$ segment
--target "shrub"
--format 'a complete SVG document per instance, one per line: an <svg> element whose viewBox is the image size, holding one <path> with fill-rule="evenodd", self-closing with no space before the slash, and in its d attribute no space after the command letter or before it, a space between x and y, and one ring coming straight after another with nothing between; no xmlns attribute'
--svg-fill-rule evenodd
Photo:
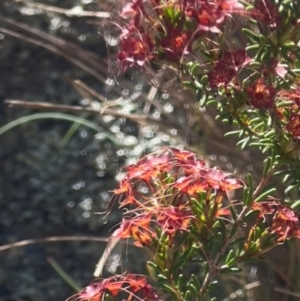
<svg viewBox="0 0 300 301"><path fill-rule="evenodd" d="M300 238L299 214L293 210L299 203L289 195L297 198L299 189L300 88L299 84L300 60L299 44L300 34L300 11L296 1L266 0L247 1L229 0L147 0L126 1L120 12L121 19L117 21L120 30L118 60L121 70L125 71L129 68L137 68L146 73L157 65L166 67L176 74L182 86L195 92L195 104L205 108L213 105L217 110L217 119L232 126L232 130L225 135L234 135L238 138L237 144L242 150L249 146L257 148L264 156L264 170L259 183L253 183L251 173L242 178L211 167L194 153L173 148L164 148L139 160L136 164L127 167L125 177L113 194L112 202L120 200L120 208L126 208L122 222L110 239L110 245L123 238L133 238L135 245L149 251L148 277L128 273L97 281L76 296L82 300L113 300L120 294L128 300L153 300L167 297L174 300L201 300L213 298L209 291L214 287L218 274L238 272L241 263L262 259L264 253L291 238ZM274 180L284 182L286 199L276 199L277 188ZM198 272L190 275L187 268L191 264L199 267Z"/></svg>

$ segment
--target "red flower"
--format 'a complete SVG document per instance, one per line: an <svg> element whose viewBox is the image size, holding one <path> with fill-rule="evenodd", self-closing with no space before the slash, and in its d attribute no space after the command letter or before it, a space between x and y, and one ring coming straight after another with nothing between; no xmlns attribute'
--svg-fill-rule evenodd
<svg viewBox="0 0 300 301"><path fill-rule="evenodd" d="M245 50L246 49L241 49L234 51L230 51L226 50L224 51L223 56L221 62L224 64L232 67L236 70L240 67L244 66L251 61L251 59L247 54Z"/></svg>
<svg viewBox="0 0 300 301"><path fill-rule="evenodd" d="M201 1L184 1L184 14L187 19L191 18L191 17L195 19L198 27L201 31L205 31L217 33L220 32L220 26L224 21L226 17L231 15L232 13L245 11L242 5L236 0L215 0L213 1L203 0Z"/></svg>
<svg viewBox="0 0 300 301"><path fill-rule="evenodd" d="M146 62L150 61L153 57L152 52L154 46L150 37L146 34L140 35L136 33L132 33L129 31L124 34L121 38L120 45L120 49L117 55L118 60L121 66L121 68L124 72L128 67L136 66L143 67Z"/></svg>
<svg viewBox="0 0 300 301"><path fill-rule="evenodd" d="M127 220L124 219L121 224L119 228L112 234L112 237L118 237L122 239L127 238L132 238L136 241L134 245L141 246L150 245L152 241L155 236L155 232L150 228L150 223L152 215L150 214L145 214L139 216L135 218L134 217Z"/></svg>
<svg viewBox="0 0 300 301"><path fill-rule="evenodd" d="M170 147L169 149L172 155L177 160L183 162L181 163L186 163L188 162L192 164L197 164L198 161L202 161L201 162L202 167L206 167L204 166L206 165L204 160L198 160L195 154L191 152Z"/></svg>
<svg viewBox="0 0 300 301"><path fill-rule="evenodd" d="M123 8L120 14L121 17L126 17L131 19L132 20L132 24L134 24L135 28L139 28L140 22L142 15L143 9L142 4L142 0L137 0L131 3L127 3Z"/></svg>
<svg viewBox="0 0 300 301"><path fill-rule="evenodd" d="M274 214L277 209L278 205L278 203L273 199L269 199L271 200L268 200L260 202L254 202L252 205L252 209L256 211L259 211L259 215L258 216L259 218L263 218L265 221L265 215L267 215Z"/></svg>
<svg viewBox="0 0 300 301"><path fill-rule="evenodd" d="M276 93L275 89L271 86L266 85L263 79L259 78L252 86L247 87L247 92L250 97L250 103L256 108L273 108L274 106L275 97Z"/></svg>
<svg viewBox="0 0 300 301"><path fill-rule="evenodd" d="M236 72L234 68L225 64L220 61L215 67L213 71L209 72L208 76L209 78L209 83L211 88L226 87L231 81L234 77Z"/></svg>
<svg viewBox="0 0 300 301"><path fill-rule="evenodd" d="M300 138L300 115L296 114L293 114L290 119L286 126L287 131L288 131L296 138Z"/></svg>
<svg viewBox="0 0 300 301"><path fill-rule="evenodd" d="M76 295L79 300L86 301L98 301L103 299L104 294L109 293L112 297L116 297L120 293L122 293L124 298L124 293L128 295L126 300L154 300L158 298L158 296L155 292L153 287L147 281L146 277L132 274L125 274L117 276L113 276L109 278L101 280L99 282L92 284L88 286Z"/></svg>
<svg viewBox="0 0 300 301"><path fill-rule="evenodd" d="M281 77L282 78L284 78L288 71L287 70L282 64L279 64L278 60L277 60L273 58L271 60L271 71L272 73L277 75Z"/></svg>
<svg viewBox="0 0 300 301"><path fill-rule="evenodd" d="M224 21L224 16L220 10L216 9L216 6L212 5L207 2L204 2L198 10L194 10L193 13L196 20L197 20L198 28L203 31L208 31L216 33L220 32L219 25L220 24Z"/></svg>
<svg viewBox="0 0 300 301"><path fill-rule="evenodd" d="M276 214L273 219L273 222L269 230L270 232L275 234L279 236L277 240L277 242L282 242L287 239L294 237L300 238L300 215L292 210L288 208L283 206L279 206Z"/></svg>
<svg viewBox="0 0 300 301"><path fill-rule="evenodd" d="M256 202L252 205L252 209L260 211L259 218L263 217L265 220L265 215L274 214L271 226L268 229L269 232L277 236L277 242L281 242L292 237L296 237L300 238L300 214L287 207L283 206L277 199L271 199L256 203Z"/></svg>
<svg viewBox="0 0 300 301"><path fill-rule="evenodd" d="M236 189L241 188L241 184L235 179L228 178L228 174L216 168L208 169L207 178L208 183L213 189L217 189L223 192L228 192Z"/></svg>
<svg viewBox="0 0 300 301"><path fill-rule="evenodd" d="M88 286L79 293L78 294L79 300L93 301L102 300L103 294L109 291L110 292L112 296L117 296L123 284L123 281L117 281L116 277L114 277L112 278L105 279L100 282L92 284Z"/></svg>
<svg viewBox="0 0 300 301"><path fill-rule="evenodd" d="M186 194L193 196L201 192L206 191L210 189L214 189L218 190L222 192L228 192L240 188L241 184L235 179L230 179L227 174L220 170L214 168L212 169L203 168L198 170L198 172L189 176L178 179L174 185L174 188L178 189L179 193Z"/></svg>
<svg viewBox="0 0 300 301"><path fill-rule="evenodd" d="M166 37L161 40L160 42L163 49L170 59L175 60L177 60L181 58L181 56L189 53L188 48L187 46L190 41L191 33L187 32L188 31L183 31L177 28L169 28L167 31Z"/></svg>
<svg viewBox="0 0 300 301"><path fill-rule="evenodd" d="M167 235L172 235L177 231L187 231L189 225L192 217L192 215L181 207L182 208L178 207L169 206L159 210L159 214L157 219L158 223L162 228L163 232L169 234Z"/></svg>
<svg viewBox="0 0 300 301"><path fill-rule="evenodd" d="M217 7L219 11L221 11L223 15L229 15L233 13L243 13L244 11L244 6L237 0L216 0Z"/></svg>
<svg viewBox="0 0 300 301"><path fill-rule="evenodd" d="M205 191L209 188L209 184L207 182L204 178L199 178L191 179L191 177L182 177L176 182L177 183L173 186L178 189L181 193L186 194L193 196L197 194L198 193Z"/></svg>
<svg viewBox="0 0 300 301"><path fill-rule="evenodd" d="M147 277L134 275L133 274L129 274L125 276L123 281L128 283L129 287L130 287L129 291L130 293L132 292L135 296L138 292L139 295L137 299L140 300L156 300L159 296L154 292L154 288L149 284L146 278Z"/></svg>
<svg viewBox="0 0 300 301"><path fill-rule="evenodd" d="M255 8L252 10L252 14L253 18L260 22L267 24L270 28L274 28L278 27L280 22L280 18L278 9L276 5L269 2L271 1L267 0L256 0L255 4Z"/></svg>
<svg viewBox="0 0 300 301"><path fill-rule="evenodd" d="M300 87L296 87L296 89L294 90L284 90L279 92L278 95L278 96L283 98L284 101L291 101L295 102L295 103L299 108L300 106Z"/></svg>

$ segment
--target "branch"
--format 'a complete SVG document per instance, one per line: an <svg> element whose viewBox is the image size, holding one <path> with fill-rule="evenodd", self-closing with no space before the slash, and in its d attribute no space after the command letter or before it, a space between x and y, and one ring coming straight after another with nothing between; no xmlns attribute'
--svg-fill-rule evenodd
<svg viewBox="0 0 300 301"><path fill-rule="evenodd" d="M86 236L55 236L51 237L36 239L30 239L21 241L0 246L0 252L14 248L23 247L31 244L44 243L54 242L65 241L86 241L103 242L107 243L108 239L103 237L99 237L91 236L92 237Z"/></svg>
<svg viewBox="0 0 300 301"><path fill-rule="evenodd" d="M145 116L137 114L129 114L107 108L100 109L96 109L91 107L75 106L64 105L54 104L43 102L33 102L21 100L6 100L4 101L7 105L12 106L23 107L32 109L45 110L52 110L66 112L64 111L73 112L86 112L94 114L105 115L110 115L115 117L126 118L135 122L142 125L147 125L158 126L162 130L168 131L174 128L177 128L177 124L170 124L172 123L167 124L166 121L161 121Z"/></svg>
<svg viewBox="0 0 300 301"><path fill-rule="evenodd" d="M24 240L13 243L5 244L7 245L0 246L0 252L14 248L23 247L31 244L48 243L53 242L76 241L84 241L97 242L106 243L110 240L108 238L95 236L54 236L50 237ZM129 240L120 240L120 243L123 244L130 245L134 246L134 244L129 242L127 241Z"/></svg>
<svg viewBox="0 0 300 301"><path fill-rule="evenodd" d="M65 9L53 6L50 6L39 3L31 2L33 1L23 0L13 0L16 2L20 2L24 3L28 7L36 8L39 9L60 14L63 14L69 17L89 17L102 18L100 19L106 18L104 19L111 17L111 14L108 12L104 12L84 11L80 6L76 6L71 9Z"/></svg>

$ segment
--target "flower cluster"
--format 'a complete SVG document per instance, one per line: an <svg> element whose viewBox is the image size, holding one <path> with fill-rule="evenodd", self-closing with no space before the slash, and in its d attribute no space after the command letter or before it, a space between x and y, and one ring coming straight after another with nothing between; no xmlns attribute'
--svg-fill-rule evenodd
<svg viewBox="0 0 300 301"><path fill-rule="evenodd" d="M120 12L121 17L118 61L123 71L133 66L148 71L154 63L163 64L176 72L183 85L195 90L201 106L215 105L220 114L218 118L240 128L227 134L238 134L240 147L255 146L266 156L262 178L255 189L251 175L247 175L245 182L217 168L212 168L194 153L173 148L163 148L140 159L137 163L124 168L125 176L113 192L112 203L118 200L120 208L124 210L123 218L110 240L116 242L120 239L132 239L135 245L148 251L151 257L148 263L153 278L163 294L167 294L169 299L202 301L218 273L235 272L238 264L244 261L256 259L275 246L294 237L300 239L300 215L270 195L277 190L269 184L274 175L284 176L284 180L293 183L286 191L295 187L299 188L299 172L283 170L290 162L299 161L300 145L300 108L299 68L300 14L293 0L282 1L268 0L243 1L243 5L237 0L132 0L127 2ZM78 295L82 299L114 299L119 292L128 294L127 300L137 299L152 300L157 296L144 277L127 275L112 277L94 284ZM194 275L187 276L188 280L184 282L184 275L188 274L187 264L192 263L200 268L199 279ZM233 30L237 32L238 39L227 39ZM236 192L237 188L243 190L243 194ZM242 231L236 232L242 226Z"/></svg>
<svg viewBox="0 0 300 301"><path fill-rule="evenodd" d="M247 53L244 49L232 50L234 51L224 50L221 60L219 60L212 70L208 73L209 83L211 88L226 87L230 84L233 86L235 86L233 79L237 77L239 73L246 65L250 63L251 60Z"/></svg>
<svg viewBox="0 0 300 301"><path fill-rule="evenodd" d="M231 191L241 187L241 183L238 180L230 178L230 175L216 168L208 168L203 160L197 158L195 154L187 151L183 151L173 148L167 148L146 156L133 165L126 167L126 176L121 182L119 186L114 192L115 196L123 195L123 199L120 203L121 207L131 205L130 215L126 214L119 228L113 234L114 237L125 238L131 237L135 240L135 244L139 246L151 245L157 236L156 229L160 228L163 234L170 238L175 236L177 232L187 231L194 220L196 220L198 215L202 215L202 219L203 223L210 224L218 217L226 214L230 215L230 211L224 207L223 198ZM195 212L193 204L203 192L206 196L206 202L201 204L203 212Z"/></svg>
<svg viewBox="0 0 300 301"><path fill-rule="evenodd" d="M149 283L146 277L141 275L127 274L122 274L124 275L115 276L98 281L90 285L85 288L80 292L70 299L78 299L83 301L98 300L103 300L104 298L109 296L114 297L118 296L121 293L127 295L127 299L122 299L130 301L137 300L155 300L158 296L153 287Z"/></svg>
<svg viewBox="0 0 300 301"><path fill-rule="evenodd" d="M267 230L268 231L276 236L278 242L282 242L293 237L300 238L300 214L287 207L282 205L279 201L274 199L270 199L259 203L254 203L252 207L255 210L259 211L259 218L265 220L267 215L274 215L271 223Z"/></svg>
<svg viewBox="0 0 300 301"><path fill-rule="evenodd" d="M219 33L226 20L234 14L241 14L245 11L243 6L236 0L199 0L195 1L183 0L164 1L160 0L145 1L139 0L134 0L125 5L122 10L121 15L124 19L125 23L122 28L122 33L120 36L120 44L118 58L122 70L126 70L129 66L142 67L147 63L163 59L176 62L182 60L182 57L188 54L192 51L194 41L198 39L205 39L209 33Z"/></svg>
<svg viewBox="0 0 300 301"><path fill-rule="evenodd" d="M151 69L152 63L165 64L186 79L187 87L195 89L198 94L202 96L203 103L219 92L222 111L228 110L236 118L238 112L248 112L267 111L272 118L277 127L277 141L285 140L286 133L295 140L299 140L299 127L300 119L298 110L299 102L292 95L298 94L297 89L289 94L286 89L289 85L287 78L291 78L286 66L295 66L297 59L295 55L299 50L299 15L291 2L282 8L275 0L257 0L252 4L241 3L237 0L175 0L171 1L155 0L148 1L138 0L131 0L122 8L120 14L122 18L118 60L123 71L130 67L144 68L147 72ZM240 42L226 41L226 31L231 30L238 30ZM283 108L282 101L286 98L293 98L297 107L291 106ZM248 130L260 136L260 132L254 127L247 125ZM238 29L241 18L246 28ZM282 24L289 24L281 28ZM263 126L262 131L267 131Z"/></svg>
<svg viewBox="0 0 300 301"><path fill-rule="evenodd" d="M280 26L280 17L278 7L272 3L268 0L263 0L265 1L255 1L255 6L252 10L251 12L253 16L253 18L262 23L274 29Z"/></svg>
<svg viewBox="0 0 300 301"><path fill-rule="evenodd" d="M249 96L249 100L253 107L258 108L270 108L274 107L275 103L275 98L276 92L273 86L271 85L267 85L263 79L259 78L253 85L247 87L247 92Z"/></svg>
<svg viewBox="0 0 300 301"><path fill-rule="evenodd" d="M191 262L200 266L202 270L209 270L211 282L218 272L235 271L236 265L243 261L259 258L267 251L282 242L293 237L300 238L300 215L282 204L276 199L269 197L264 197L261 201L257 200L259 190L254 194L247 195L247 188L243 181L235 178L219 169L209 167L205 161L199 158L192 152L166 147L154 153L145 156L135 164L125 167L125 175L117 188L113 192L112 202L118 200L120 208L126 209L123 214L123 219L119 226L112 234L111 240L132 239L137 247L146 249L151 256L148 266L151 270L151 276L158 285L161 294L168 294L179 300L188 289L191 282L194 287L192 298L201 301L209 286L201 287L201 282L193 274L185 284L177 285L183 278L183 274L187 272L187 265ZM79 300L115 300L119 293L127 295L126 300L155 300L159 297L155 289L150 285L145 277L131 274L124 274L120 276L114 276L97 282L89 286L76 296ZM244 199L232 201L229 197L236 190L244 187ZM244 223L248 224L250 231L243 230L244 236L236 239L235 235L237 228ZM252 214L251 223L246 219Z"/></svg>

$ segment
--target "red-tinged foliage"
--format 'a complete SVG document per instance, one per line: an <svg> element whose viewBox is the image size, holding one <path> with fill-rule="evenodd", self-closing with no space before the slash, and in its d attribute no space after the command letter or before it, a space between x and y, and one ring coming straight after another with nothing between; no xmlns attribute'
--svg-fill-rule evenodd
<svg viewBox="0 0 300 301"><path fill-rule="evenodd" d="M202 31L209 31L215 33L221 32L220 31L219 24L221 24L224 20L224 14L222 14L222 11L218 9L219 8L207 2L205 2L205 3L201 5L199 9L194 11L193 14L198 23L198 28Z"/></svg>
<svg viewBox="0 0 300 301"><path fill-rule="evenodd" d="M182 163L190 162L191 164L195 163L199 161L201 163L202 167L205 167L206 165L204 160L198 160L196 154L188 151L181 150L174 148L170 147L169 150L173 157L176 158L177 161L181 162L182 159Z"/></svg>
<svg viewBox="0 0 300 301"><path fill-rule="evenodd" d="M273 219L272 224L269 230L271 233L276 234L277 238L277 242L282 242L293 237L295 237L300 238L300 215L289 208L282 206L278 206L277 212L276 213Z"/></svg>
<svg viewBox="0 0 300 301"><path fill-rule="evenodd" d="M187 231L193 216L190 211L181 206L182 207L176 207L170 206L168 207L162 208L160 209L158 214L157 221L161 228L163 232L171 236L175 234L175 232L180 231Z"/></svg>
<svg viewBox="0 0 300 301"><path fill-rule="evenodd" d="M256 211L259 211L259 218L261 218L265 219L265 215L274 214L275 210L276 212L277 206L278 204L272 200L268 201L256 202L254 202L252 206L252 209Z"/></svg>
<svg viewBox="0 0 300 301"><path fill-rule="evenodd" d="M225 64L221 61L217 63L213 70L209 72L208 76L209 78L209 84L211 88L225 87L228 86L233 79L236 73L236 72L235 68L229 65Z"/></svg>
<svg viewBox="0 0 300 301"><path fill-rule="evenodd" d="M222 14L226 16L230 16L233 13L237 13L241 14L245 13L245 10L243 5L237 0L216 0L217 9L222 12Z"/></svg>
<svg viewBox="0 0 300 301"><path fill-rule="evenodd" d="M120 37L118 60L123 71L132 66L143 68L146 63L154 61L159 61L162 57L165 59L181 61L183 56L190 54L191 50L191 46L196 39L203 38L211 33L219 33L226 19L231 17L232 14L245 14L244 6L236 0L217 0L211 1L207 0L195 1L182 0L166 1L158 0L146 1L136 0L125 5L122 10L120 16L126 21ZM175 14L178 17L174 18Z"/></svg>
<svg viewBox="0 0 300 301"><path fill-rule="evenodd" d="M235 51L232 51L226 50L223 52L223 56L220 62L221 62L225 65L227 65L233 68L237 71L239 68L243 67L248 64L251 60L251 59L247 54L246 50L244 49L239 49Z"/></svg>
<svg viewBox="0 0 300 301"><path fill-rule="evenodd" d="M120 44L120 50L117 56L119 62L122 70L126 70L128 67L137 66L143 67L146 63L150 62L153 58L152 51L154 46L150 36L146 34L141 34L134 32L132 33L130 32L125 34L121 37Z"/></svg>
<svg viewBox="0 0 300 301"><path fill-rule="evenodd" d="M284 100L285 101L291 101L295 103L298 107L299 110L300 108L300 87L297 86L294 90L283 90L278 92L278 96Z"/></svg>
<svg viewBox="0 0 300 301"><path fill-rule="evenodd" d="M229 178L229 174L224 172L219 169L215 168L213 168L206 171L204 172L207 173L207 180L210 186L214 189L224 192L228 192L242 187L241 183L237 180L235 179Z"/></svg>
<svg viewBox="0 0 300 301"><path fill-rule="evenodd" d="M177 28L171 27L167 29L166 37L162 38L161 41L161 45L163 49L163 51L168 58L172 60L176 60L180 59L181 56L189 53L187 45L191 37L191 32L180 30Z"/></svg>
<svg viewBox="0 0 300 301"><path fill-rule="evenodd" d="M267 228L270 233L275 234L277 242L278 244L284 241L293 237L297 237L300 238L300 214L287 207L282 205L277 199L271 199L260 202L253 203L252 208L253 210L257 210L260 212L258 218L262 218L264 222L266 220L265 215L273 215L272 221L268 221L270 224L268 228Z"/></svg>
<svg viewBox="0 0 300 301"><path fill-rule="evenodd" d="M126 281L130 287L130 291L134 293L139 293L141 298L144 300L149 300L147 299L156 300L158 297L153 288L148 282L146 277L131 274L127 274L129 275L126 275Z"/></svg>
<svg viewBox="0 0 300 301"><path fill-rule="evenodd" d="M284 78L288 71L287 70L283 65L279 63L279 61L273 58L271 61L271 65L270 68L272 73L279 76L279 77Z"/></svg>
<svg viewBox="0 0 300 301"><path fill-rule="evenodd" d="M131 186L130 182L126 181L127 180L122 180L120 183L118 188L113 191L114 194L116 195L126 193L130 194L132 189Z"/></svg>
<svg viewBox="0 0 300 301"><path fill-rule="evenodd" d="M272 4L269 0L256 0L255 3L255 7L252 11L252 15L254 19L267 25L271 28L277 28L280 24L280 20L279 11L276 5Z"/></svg>
<svg viewBox="0 0 300 301"><path fill-rule="evenodd" d="M181 177L175 184L174 186L180 193L185 194L192 196L207 190L209 187L208 183L202 178L191 179L190 177Z"/></svg>
<svg viewBox="0 0 300 301"><path fill-rule="evenodd" d="M121 182L119 187L115 190L115 194L124 194L125 198L121 203L121 206L133 204L140 208L144 206L157 206L160 202L160 194L164 199L175 199L172 195L176 191L179 193L178 198L182 195L196 196L199 192L217 190L225 193L240 188L242 183L237 180L230 178L230 175L216 168L208 168L203 160L197 158L195 154L187 151L183 151L172 148L167 149L165 148L156 153L145 156L135 164L124 168L127 172L125 177ZM139 186L141 183L148 188L145 193L141 192ZM166 191L170 190L175 189L168 198L168 194ZM165 183L167 178L173 179L171 182ZM152 201L156 198L156 202Z"/></svg>
<svg viewBox="0 0 300 301"><path fill-rule="evenodd" d="M98 284L92 284L88 286L78 294L78 298L79 300L88 301L96 301L101 300L101 299L103 295L104 291L102 286Z"/></svg>
<svg viewBox="0 0 300 301"><path fill-rule="evenodd" d="M241 188L241 184L236 179L232 179L228 178L229 175L225 173L220 170L214 168L212 169L199 169L198 172L191 175L187 177L183 177L177 180L174 186L180 193L187 194L191 196L195 196L198 193L209 190L214 189L218 190L222 192L228 192L236 189Z"/></svg>
<svg viewBox="0 0 300 301"><path fill-rule="evenodd" d="M102 300L102 298L105 293L109 293L113 296L117 296L123 284L123 282L118 280L114 277L112 278L105 279L100 282L96 283L94 283L88 286L78 294L78 298L79 300L88 301L95 301Z"/></svg>
<svg viewBox="0 0 300 301"><path fill-rule="evenodd" d="M113 232L112 237L117 237L122 239L129 238L131 238L130 237L134 239L137 246L141 246L150 245L153 239L156 235L154 231L150 228L150 224L152 216L152 214L147 213L143 214L138 215L140 216L129 218L131 219L124 219L121 223L118 229Z"/></svg>
<svg viewBox="0 0 300 301"><path fill-rule="evenodd" d="M216 168L209 168L204 161L198 158L194 153L173 148L162 148L160 151L146 156L141 159L135 164L125 168L127 173L121 182L119 188L114 191L118 194L124 194L124 198L120 203L120 207L131 206L131 210L126 213L126 217L112 236L120 238L133 238L137 246L151 246L153 240L157 239L156 232L156 228L161 228L163 233L173 237L176 232L187 231L191 223L191 219L199 218L202 214L191 207L191 200L193 199L206 204L204 211L209 212L209 217L206 213L207 220L212 224L214 219L224 215L230 215L229 210L223 208L223 200L228 194L231 191L242 187L242 182L231 177L231 175ZM140 182L150 188L143 192L139 187ZM198 197L203 194L202 198Z"/></svg>
<svg viewBox="0 0 300 301"><path fill-rule="evenodd" d="M241 5L238 1L234 0L223 0L209 1L203 0L205 1L185 1L184 10L184 15L188 18L193 18L197 25L197 29L204 32L211 32L216 33L220 32L220 26L225 20L225 18L230 16L234 13L243 13L244 11L243 5Z"/></svg>
<svg viewBox="0 0 300 301"><path fill-rule="evenodd" d="M139 28L140 21L141 15L142 4L142 0L136 0L131 3L127 3L123 8L120 14L121 17L128 18L132 20L134 21L132 23L134 24L135 28Z"/></svg>
<svg viewBox="0 0 300 301"><path fill-rule="evenodd" d="M216 217L227 215L231 215L231 211L229 209L225 208L221 208L219 209L218 209L216 213Z"/></svg>
<svg viewBox="0 0 300 301"><path fill-rule="evenodd" d="M250 98L249 102L253 107L258 108L273 108L275 103L275 99L276 91L272 85L267 85L264 80L260 78L252 85L248 87L247 88L247 92Z"/></svg>
<svg viewBox="0 0 300 301"><path fill-rule="evenodd" d="M117 297L119 293L123 292L127 293L127 300L155 300L158 296L152 286L150 285L145 276L136 275L132 274L124 274L122 275L109 277L109 278L101 280L88 286L76 295L77 299L84 301L99 301L103 299L104 294L109 294L113 297Z"/></svg>
<svg viewBox="0 0 300 301"><path fill-rule="evenodd" d="M291 134L294 138L299 139L300 137L300 115L298 114L292 114L292 115L289 120L289 121L286 126L287 131L291 133Z"/></svg>
<svg viewBox="0 0 300 301"><path fill-rule="evenodd" d="M131 179L129 180L137 179L142 180L146 182L150 181L152 177L155 177L164 170L168 172L168 168L170 168L168 155L166 154L161 156L151 155L146 156L136 163L125 168L126 172L126 179Z"/></svg>

